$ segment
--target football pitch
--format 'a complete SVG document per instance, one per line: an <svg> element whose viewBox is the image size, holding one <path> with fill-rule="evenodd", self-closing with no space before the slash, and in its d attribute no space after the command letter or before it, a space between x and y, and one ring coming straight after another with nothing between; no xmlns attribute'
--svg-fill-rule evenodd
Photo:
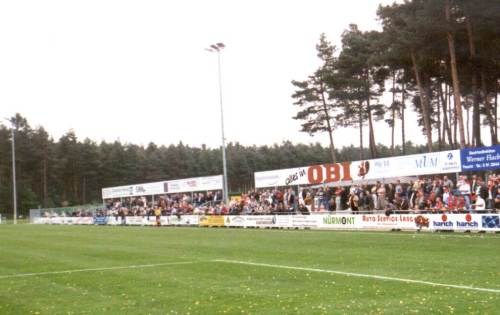
<svg viewBox="0 0 500 315"><path fill-rule="evenodd" d="M0 230L0 314L415 314L500 314L500 235L384 232L232 229L224 228L177 228L71 226L1 225Z"/></svg>

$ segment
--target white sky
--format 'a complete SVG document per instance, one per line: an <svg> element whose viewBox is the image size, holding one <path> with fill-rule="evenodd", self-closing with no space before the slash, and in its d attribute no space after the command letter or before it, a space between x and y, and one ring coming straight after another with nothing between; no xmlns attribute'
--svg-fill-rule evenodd
<svg viewBox="0 0 500 315"><path fill-rule="evenodd" d="M375 18L378 4L394 2L377 0L241 1L124 1L96 0L76 1L15 1L0 2L0 117L10 117L17 111L27 118L33 127L43 125L56 140L72 127L80 139L88 137L95 141L106 140L146 144L151 141L159 144L184 143L199 146L204 143L211 147L220 146L220 121L216 55L203 50L212 43L224 42L227 46L222 55L223 93L227 140L244 144L270 144L283 141L328 143L326 133L312 137L299 131L299 122L291 119L297 109L292 104L292 79L303 80L318 67L315 47L321 32L325 33L339 47L341 33L351 23L357 23L362 30L380 28ZM358 131L354 129L336 131L337 146L358 145ZM408 139L421 144L425 141L413 117L408 117ZM390 128L384 123L378 123L375 140L390 144Z"/></svg>

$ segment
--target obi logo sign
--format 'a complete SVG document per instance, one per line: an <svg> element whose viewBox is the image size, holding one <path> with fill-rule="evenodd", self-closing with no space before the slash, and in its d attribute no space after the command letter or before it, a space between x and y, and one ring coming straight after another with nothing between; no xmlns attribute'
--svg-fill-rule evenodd
<svg viewBox="0 0 500 315"><path fill-rule="evenodd" d="M334 182L343 181L348 181L352 180L350 169L351 162L344 162L341 163L317 165L309 167L307 171L307 175L309 184L317 184Z"/></svg>

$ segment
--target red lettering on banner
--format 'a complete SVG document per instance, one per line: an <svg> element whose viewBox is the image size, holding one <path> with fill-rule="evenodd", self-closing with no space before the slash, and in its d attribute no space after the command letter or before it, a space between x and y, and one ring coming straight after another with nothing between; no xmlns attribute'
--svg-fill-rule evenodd
<svg viewBox="0 0 500 315"><path fill-rule="evenodd" d="M308 180L310 184L319 184L323 182L323 170L321 165L316 165L308 168Z"/></svg>
<svg viewBox="0 0 500 315"><path fill-rule="evenodd" d="M345 162L341 163L343 170L343 176L342 180L345 181L351 181L352 179L351 175L350 174L350 168L351 162Z"/></svg>
<svg viewBox="0 0 500 315"><path fill-rule="evenodd" d="M338 164L325 164L326 172L326 176L325 183L334 182L336 182L340 180L340 168Z"/></svg>
<svg viewBox="0 0 500 315"><path fill-rule="evenodd" d="M309 166L307 172L309 184L315 184L328 183L341 181L353 181L350 172L350 168L351 162L345 162L341 163L335 163L320 165Z"/></svg>

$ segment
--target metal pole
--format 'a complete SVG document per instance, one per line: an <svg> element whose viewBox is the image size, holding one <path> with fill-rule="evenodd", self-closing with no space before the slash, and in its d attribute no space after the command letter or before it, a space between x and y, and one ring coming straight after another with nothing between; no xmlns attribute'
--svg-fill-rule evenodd
<svg viewBox="0 0 500 315"><path fill-rule="evenodd" d="M220 107L221 117L221 121L222 143L222 147L223 169L223 200L226 205L228 204L228 187L227 172L226 149L225 144L224 125L223 104L222 91L221 68L220 54L220 50L217 50L218 62L218 69L219 89Z"/></svg>
<svg viewBox="0 0 500 315"><path fill-rule="evenodd" d="M12 174L13 194L13 212L14 216L13 221L14 224L17 224L17 198L16 177L16 165L15 161L16 157L15 156L15 137L14 124L11 128L12 144Z"/></svg>
<svg viewBox="0 0 500 315"><path fill-rule="evenodd" d="M219 91L220 106L221 120L222 146L223 170L223 202L228 205L228 196L229 192L228 189L227 168L226 151L224 129L223 102L222 93L221 65L221 50L226 46L220 42L209 46L211 47L205 49L210 52L216 52L218 60L218 69Z"/></svg>

